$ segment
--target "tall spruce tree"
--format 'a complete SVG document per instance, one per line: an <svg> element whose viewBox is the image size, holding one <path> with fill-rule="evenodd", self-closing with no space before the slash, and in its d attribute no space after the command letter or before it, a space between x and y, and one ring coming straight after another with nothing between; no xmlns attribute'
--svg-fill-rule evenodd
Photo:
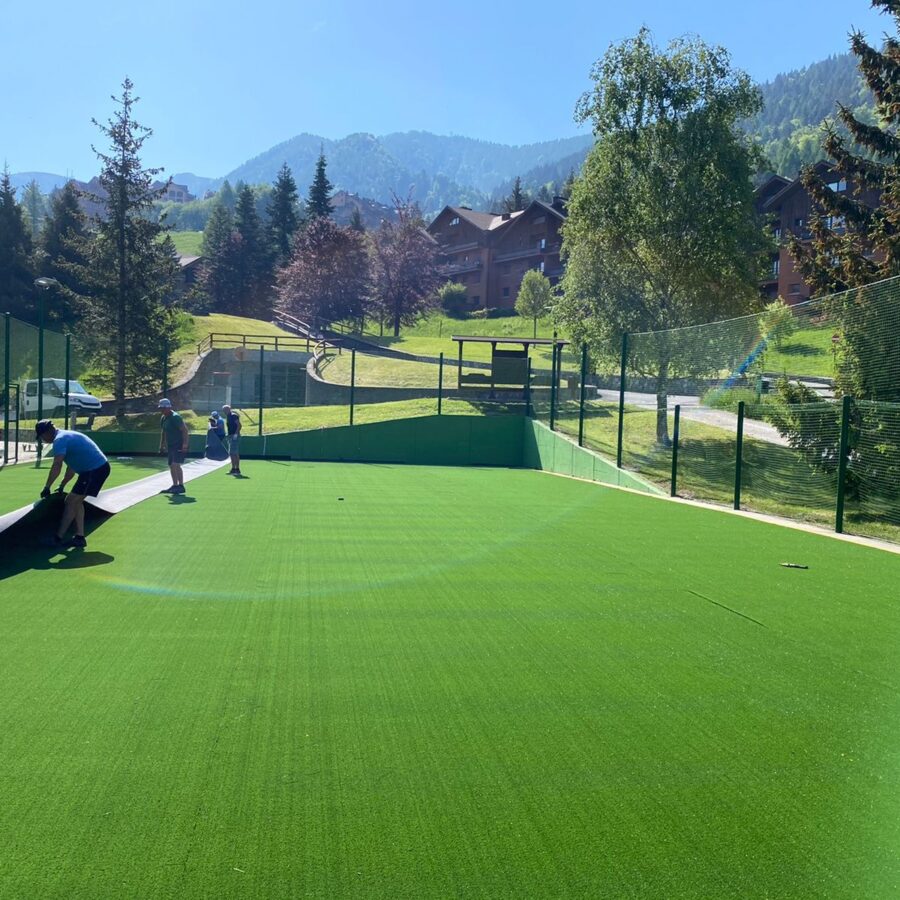
<svg viewBox="0 0 900 900"><path fill-rule="evenodd" d="M202 250L203 260L200 278L200 286L208 298L209 308L220 312L232 311L238 307L235 276L233 269L232 238L234 229L234 217L220 195L216 197L203 235Z"/></svg>
<svg viewBox="0 0 900 900"><path fill-rule="evenodd" d="M330 217L334 211L331 202L331 193L333 186L326 176L326 161L324 152L320 152L316 165L316 170L314 178L309 190L309 195L306 204L307 216L310 220L321 217Z"/></svg>
<svg viewBox="0 0 900 900"><path fill-rule="evenodd" d="M273 256L277 267L285 265L290 258L294 237L300 225L300 218L298 210L298 193L295 180L287 163L284 163L278 173L268 207L269 223Z"/></svg>
<svg viewBox="0 0 900 900"><path fill-rule="evenodd" d="M174 326L174 311L168 304L174 293L178 272L177 253L163 226L151 220L153 202L162 194L151 186L160 169L144 169L139 154L152 131L134 120L133 82L125 77L121 97L112 97L118 107L106 124L92 120L109 142L108 153L93 148L102 164L99 180L104 195L94 198L103 205L103 214L97 224L97 235L80 246L87 262L74 273L85 287L82 331L96 366L113 391L116 418L124 417L126 396L158 388L162 375L168 338Z"/></svg>
<svg viewBox="0 0 900 900"><path fill-rule="evenodd" d="M15 191L11 185L8 171L4 170L0 183L0 312L8 312L17 317L32 320L36 319L35 302L33 297L32 242L21 208L16 200Z"/></svg>
<svg viewBox="0 0 900 900"><path fill-rule="evenodd" d="M48 317L51 321L55 319L71 326L81 317L77 297L85 290L77 275L80 267L84 267L86 260L83 252L88 236L86 218L81 209L75 182L69 181L50 197L50 210L41 233L40 243L42 254L41 274L55 278L61 284L57 294L59 301L48 308Z"/></svg>
<svg viewBox="0 0 900 900"><path fill-rule="evenodd" d="M520 176L516 175L512 190L509 196L503 200L504 211L509 213L519 211L524 209L528 202L528 198L527 193L523 190Z"/></svg>
<svg viewBox="0 0 900 900"><path fill-rule="evenodd" d="M896 0L873 0L872 6L891 16L897 35L887 37L881 50L869 44L858 30L851 34L850 44L862 76L874 95L879 123L872 125L860 121L848 107L838 104L837 116L851 137L843 137L833 122L827 124L823 148L833 164L825 181L813 166L803 170L800 180L814 201L809 223L811 241L805 242L800 235L788 234L788 249L814 293L839 292L900 274L900 66L900 2ZM836 391L861 399L900 401L900 383L887 375L886 361L900 358L900 332L895 323L887 323L881 305L865 301L850 293L829 299L830 312L840 326ZM873 195L880 198L877 203L870 202Z"/></svg>
<svg viewBox="0 0 900 900"><path fill-rule="evenodd" d="M237 314L258 318L269 318L272 310L273 296L273 273L270 253L263 226L256 208L256 200L253 189L243 184L238 193L234 219L234 232L240 240L232 242L233 266L238 304Z"/></svg>
<svg viewBox="0 0 900 900"><path fill-rule="evenodd" d="M48 199L41 190L36 180L32 179L26 186L22 192L21 207L34 244L38 243L41 231L48 212Z"/></svg>

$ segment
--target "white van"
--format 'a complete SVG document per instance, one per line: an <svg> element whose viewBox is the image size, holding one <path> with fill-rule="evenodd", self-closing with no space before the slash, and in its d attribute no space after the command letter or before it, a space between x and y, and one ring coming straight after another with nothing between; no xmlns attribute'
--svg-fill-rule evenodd
<svg viewBox="0 0 900 900"><path fill-rule="evenodd" d="M79 382L69 379L69 415L88 416L91 425L94 417L101 412L101 401L87 392ZM43 382L42 413L47 418L64 413L66 381L60 378L44 378ZM24 418L33 418L38 412L38 379L25 381L22 400Z"/></svg>

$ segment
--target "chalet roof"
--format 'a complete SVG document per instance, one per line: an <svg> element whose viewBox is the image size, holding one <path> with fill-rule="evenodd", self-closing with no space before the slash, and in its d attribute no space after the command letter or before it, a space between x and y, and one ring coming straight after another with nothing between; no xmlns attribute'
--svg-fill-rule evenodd
<svg viewBox="0 0 900 900"><path fill-rule="evenodd" d="M799 178L798 178L789 181L781 190L777 192L764 203L764 208L768 209L780 202L788 195L798 189L804 189ZM820 176L830 171L834 168L833 164L827 161L819 161L812 166Z"/></svg>
<svg viewBox="0 0 900 900"><path fill-rule="evenodd" d="M490 230L495 219L500 217L492 213L476 212L464 207L448 207L454 214L466 220L481 230Z"/></svg>
<svg viewBox="0 0 900 900"><path fill-rule="evenodd" d="M195 256L179 255L178 260L179 266L182 268L187 268L193 265L203 258L200 256Z"/></svg>
<svg viewBox="0 0 900 900"><path fill-rule="evenodd" d="M513 223L513 227L503 236L504 240L513 230L517 221L525 221L527 217L525 214L535 211L539 211L543 213L552 215L561 221L566 221L566 214L549 204L534 199L523 211L513 214L518 217Z"/></svg>

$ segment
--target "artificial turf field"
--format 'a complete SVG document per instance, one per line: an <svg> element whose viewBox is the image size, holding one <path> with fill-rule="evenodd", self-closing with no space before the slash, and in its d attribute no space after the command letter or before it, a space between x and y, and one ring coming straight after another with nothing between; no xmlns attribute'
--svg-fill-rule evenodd
<svg viewBox="0 0 900 900"><path fill-rule="evenodd" d="M51 456L38 463L21 463L0 468L0 516L37 501L53 461ZM114 487L155 474L167 468L166 459L162 457L138 457L117 459L113 457L111 461L111 470L104 489ZM58 487L66 468L63 468L63 472L54 484L54 488ZM75 482L73 478L65 489L70 491Z"/></svg>
<svg viewBox="0 0 900 900"><path fill-rule="evenodd" d="M0 563L0 897L664 897L892 897L900 894L900 616L897 593L900 556L805 533L530 471L276 462L246 462L242 481L217 472L189 483L187 498L156 496L96 526L86 552L23 551Z"/></svg>

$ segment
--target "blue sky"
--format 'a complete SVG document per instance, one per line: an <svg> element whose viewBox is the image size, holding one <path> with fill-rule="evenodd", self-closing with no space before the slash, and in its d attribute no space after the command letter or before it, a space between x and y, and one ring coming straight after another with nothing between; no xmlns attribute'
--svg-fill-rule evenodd
<svg viewBox="0 0 900 900"><path fill-rule="evenodd" d="M851 25L875 39L891 24L861 0L803 0L741 4L720 0L646 0L642 2L487 0L300 0L296 2L216 0L159 0L152 4L104 0L46 0L39 4L13 0L1 16L5 34L0 69L7 90L0 105L0 159L13 171L45 171L88 178L98 167L90 146L104 140L90 120L109 118L123 77L130 76L141 99L135 116L155 131L143 154L145 164L218 177L267 148L304 131L335 139L360 130L379 134L416 129L518 144L579 133L571 115L577 97L588 88L589 67L610 45L634 34L645 23L660 44L689 31L729 49L734 63L760 81L845 50Z"/></svg>

